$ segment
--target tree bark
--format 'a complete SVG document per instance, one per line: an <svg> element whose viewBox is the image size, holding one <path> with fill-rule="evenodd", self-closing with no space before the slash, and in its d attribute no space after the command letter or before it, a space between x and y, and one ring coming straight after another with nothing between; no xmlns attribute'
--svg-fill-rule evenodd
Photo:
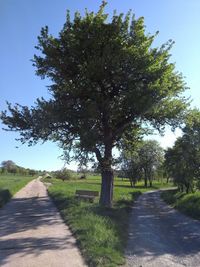
<svg viewBox="0 0 200 267"><path fill-rule="evenodd" d="M130 183L132 188L136 185L135 184L132 178L129 178Z"/></svg>
<svg viewBox="0 0 200 267"><path fill-rule="evenodd" d="M148 174L146 169L144 169L144 184L145 188L147 188L148 178Z"/></svg>
<svg viewBox="0 0 200 267"><path fill-rule="evenodd" d="M100 199L99 204L106 207L112 207L113 193L113 182L114 178L113 171L110 166L110 168L102 169L101 175L102 175L101 192Z"/></svg>
<svg viewBox="0 0 200 267"><path fill-rule="evenodd" d="M102 157L100 152L97 148L93 151L96 153L97 160L98 160L101 167L101 174L102 178L101 189L99 204L106 207L112 207L113 193L113 185L114 175L111 165L112 167L112 144L106 147L104 157Z"/></svg>
<svg viewBox="0 0 200 267"><path fill-rule="evenodd" d="M147 187L147 177L144 177L144 185L146 189Z"/></svg>
<svg viewBox="0 0 200 267"><path fill-rule="evenodd" d="M149 176L149 186L152 187L152 182L153 178L152 175L152 171L149 171L148 178Z"/></svg>

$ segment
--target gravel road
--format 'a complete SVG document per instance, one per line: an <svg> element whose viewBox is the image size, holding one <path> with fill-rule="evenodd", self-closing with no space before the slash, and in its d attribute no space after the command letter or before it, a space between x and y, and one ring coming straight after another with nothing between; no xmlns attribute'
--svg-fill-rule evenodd
<svg viewBox="0 0 200 267"><path fill-rule="evenodd" d="M129 237L128 245L126 251L126 267L130 266L143 267L180 267L184 266L193 267L200 267L200 222L187 217L165 204L160 198L160 192L149 192L141 195L135 203L132 212L130 220Z"/></svg>
<svg viewBox="0 0 200 267"><path fill-rule="evenodd" d="M46 188L41 181L37 179L30 182L27 186L17 193L11 201L0 210L0 266L7 267L81 267L86 266L76 245L76 242L68 228L63 222L57 210L48 196Z"/></svg>

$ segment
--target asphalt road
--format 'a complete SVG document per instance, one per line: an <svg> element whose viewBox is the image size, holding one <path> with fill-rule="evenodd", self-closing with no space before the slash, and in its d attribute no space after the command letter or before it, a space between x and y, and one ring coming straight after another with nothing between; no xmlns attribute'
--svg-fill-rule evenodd
<svg viewBox="0 0 200 267"><path fill-rule="evenodd" d="M67 227L63 222L57 210L47 194L47 190L43 184L38 178L29 183L26 187L19 191L11 201L0 210L0 266L7 267L81 267L86 266L82 257L76 245L76 241Z"/></svg>
<svg viewBox="0 0 200 267"><path fill-rule="evenodd" d="M160 198L160 192L149 192L140 196L138 200L135 202L130 220L129 236L128 245L126 251L126 267L130 266L133 267L180 267L184 266L193 267L200 267L200 222L187 217L165 204Z"/></svg>

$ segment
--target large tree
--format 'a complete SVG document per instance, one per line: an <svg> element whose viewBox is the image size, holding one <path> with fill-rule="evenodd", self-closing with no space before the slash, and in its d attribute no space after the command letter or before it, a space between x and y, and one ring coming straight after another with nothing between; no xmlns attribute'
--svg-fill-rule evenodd
<svg viewBox="0 0 200 267"><path fill-rule="evenodd" d="M186 106L186 101L180 95L186 88L181 74L176 71L174 64L169 62L170 55L169 51L172 45L170 41L158 48L153 48L152 44L156 35L145 34L144 17L130 19L130 12L124 17L115 13L110 20L104 10L106 4L104 1L97 14L86 12L83 18L77 11L72 21L68 12L65 24L57 37L51 36L47 27L42 28L37 47L39 51L34 57L33 61L36 68L36 74L43 78L48 78L52 83L48 88L50 95L50 100L37 99L34 107L8 104L9 113L3 111L1 118L11 131L20 131L22 143L27 142L31 145L41 140L47 140L58 141L67 154L68 159L72 156L79 159L84 157L90 159L95 156L101 168L102 179L100 203L106 206L111 206L113 194L113 176L112 165L113 161L112 150L120 140L124 132L140 127L146 122L161 130L166 123L175 127L182 117Z"/></svg>

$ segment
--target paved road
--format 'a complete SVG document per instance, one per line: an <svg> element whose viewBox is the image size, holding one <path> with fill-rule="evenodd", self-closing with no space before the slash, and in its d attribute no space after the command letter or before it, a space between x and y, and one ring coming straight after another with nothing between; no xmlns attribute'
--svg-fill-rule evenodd
<svg viewBox="0 0 200 267"><path fill-rule="evenodd" d="M141 195L134 205L130 221L129 238L126 254L127 260L126 266L137 267L180 267L184 266L193 267L200 267L200 222L191 219L176 211L164 203L160 198L160 192L151 192Z"/></svg>
<svg viewBox="0 0 200 267"><path fill-rule="evenodd" d="M76 245L76 242L68 228L63 222L57 210L49 198L45 186L37 179L29 183L26 187L19 191L11 201L0 210L0 266L7 267L81 267L86 266Z"/></svg>

